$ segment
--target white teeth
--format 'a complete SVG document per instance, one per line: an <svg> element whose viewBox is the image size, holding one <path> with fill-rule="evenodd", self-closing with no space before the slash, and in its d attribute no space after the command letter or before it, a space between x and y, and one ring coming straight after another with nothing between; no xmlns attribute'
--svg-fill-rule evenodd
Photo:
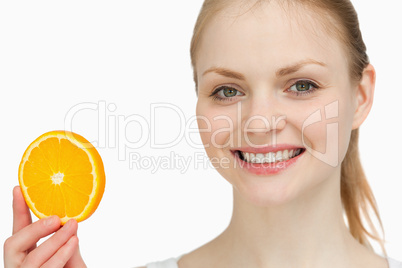
<svg viewBox="0 0 402 268"><path fill-rule="evenodd" d="M275 154L272 152L270 152L266 154L266 162L271 163L275 162Z"/></svg>
<svg viewBox="0 0 402 268"><path fill-rule="evenodd" d="M294 156L294 150L293 149L289 151L289 158L295 157Z"/></svg>
<svg viewBox="0 0 402 268"><path fill-rule="evenodd" d="M250 154L249 153L245 153L241 152L243 156L246 160L248 162L250 162Z"/></svg>
<svg viewBox="0 0 402 268"><path fill-rule="evenodd" d="M284 150L283 153L283 160L288 160L289 158L288 150Z"/></svg>
<svg viewBox="0 0 402 268"><path fill-rule="evenodd" d="M278 161L282 161L283 157L282 159L282 151L278 151L275 156L277 162Z"/></svg>
<svg viewBox="0 0 402 268"><path fill-rule="evenodd" d="M252 158L252 162L259 163L263 163L265 156L264 154L258 153L257 152L255 159L254 157L254 162Z"/></svg>
<svg viewBox="0 0 402 268"><path fill-rule="evenodd" d="M276 153L272 152L266 153L267 154L257 153L258 154L244 152L240 151L240 152L242 156L245 161L253 163L272 163L289 160L289 159L294 157L301 153L301 149L292 150L294 149L287 151L289 150L277 151Z"/></svg>

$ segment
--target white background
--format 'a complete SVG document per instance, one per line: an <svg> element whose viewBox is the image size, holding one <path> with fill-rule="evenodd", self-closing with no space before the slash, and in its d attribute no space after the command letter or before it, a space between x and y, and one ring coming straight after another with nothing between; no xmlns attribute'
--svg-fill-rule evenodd
<svg viewBox="0 0 402 268"><path fill-rule="evenodd" d="M174 110L158 110L154 126L141 130L139 124L133 123L117 127L112 123L133 115L141 116L149 123L151 103L166 102L177 106L185 116L187 123L195 113L196 98L190 65L189 46L193 28L202 0L151 1L1 1L0 6L0 75L1 103L0 108L1 124L0 235L1 245L12 232L12 187L18 184L18 166L25 148L38 136L47 131L65 128L65 118L71 108L79 103L106 104L117 109L106 110L106 120L98 118L98 111L88 109L77 113L73 120L72 129L93 142L103 136L107 137L99 150L105 165L107 180L106 190L99 208L91 218L79 224L79 235L82 254L89 267L126 267L142 265L148 262L179 255L192 250L217 236L229 223L232 199L230 186L213 168L204 168L194 160L196 152L206 161L203 149L195 149L183 138L174 146L166 149L152 149L149 141L139 149L127 149L127 153L138 153L145 158L163 156L168 158L171 152L183 157L191 157L191 167L182 173L176 168L165 169L152 173L150 169L130 169L129 159L119 159L119 149L113 143L145 139L152 131L158 144L173 141L184 124ZM377 85L373 109L361 130L361 158L378 203L384 226L387 242L386 247L390 256L402 261L402 205L401 144L402 130L400 126L402 90L401 83L402 42L400 32L402 24L402 2L398 0L354 0L359 15L363 34L371 61L377 70ZM198 133L189 135L193 142L200 144ZM102 127L103 121L108 132Z"/></svg>

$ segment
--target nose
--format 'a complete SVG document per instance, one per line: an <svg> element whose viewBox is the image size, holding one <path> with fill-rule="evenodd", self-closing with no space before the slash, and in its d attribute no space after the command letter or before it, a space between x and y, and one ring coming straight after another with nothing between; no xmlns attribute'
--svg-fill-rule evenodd
<svg viewBox="0 0 402 268"><path fill-rule="evenodd" d="M287 123L285 114L281 112L281 104L276 100L259 99L251 102L242 109L244 115L242 118L242 128L245 134L262 135L266 135L270 132L277 132L285 128Z"/></svg>

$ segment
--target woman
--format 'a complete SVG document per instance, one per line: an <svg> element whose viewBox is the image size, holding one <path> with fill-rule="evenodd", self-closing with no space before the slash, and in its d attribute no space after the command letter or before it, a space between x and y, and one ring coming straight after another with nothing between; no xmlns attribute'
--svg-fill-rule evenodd
<svg viewBox="0 0 402 268"><path fill-rule="evenodd" d="M149 264L148 267L220 267L370 267L375 268L402 267L401 263L375 254L368 241L369 235L384 245L373 228L371 235L362 225L362 218L368 213L366 203L373 208L379 220L374 198L364 175L358 156L358 130L372 107L376 71L369 62L359 28L357 16L351 3L347 0L285 1L240 1L206 0L195 27L191 50L198 101L197 112L201 137L209 157L214 160L217 171L233 185L234 202L232 219L226 230L215 239L197 249L178 258L155 264ZM343 210L347 216L349 228L344 223Z"/></svg>
<svg viewBox="0 0 402 268"><path fill-rule="evenodd" d="M375 70L368 60L354 9L348 0L250 1L206 0L195 27L191 50L198 101L197 106L198 123L202 139L207 153L218 172L233 185L233 213L231 221L225 231L213 240L189 253L158 263L150 263L146 267L232 267L328 267L397 268L402 264L390 258L380 256L372 251L367 238L371 236L383 245L374 228L369 233L362 225L363 216L367 213L366 203L377 212L374 198L366 180L359 161L357 148L359 127L367 116L372 105L375 80ZM72 221L34 251L27 249L36 239L56 231L59 225L58 219L41 220L29 226L29 213L17 187L14 192L14 234L5 245L5 267L12 267L28 264L46 267L84 267L75 235L76 223ZM343 219L343 211L347 214L348 228Z"/></svg>

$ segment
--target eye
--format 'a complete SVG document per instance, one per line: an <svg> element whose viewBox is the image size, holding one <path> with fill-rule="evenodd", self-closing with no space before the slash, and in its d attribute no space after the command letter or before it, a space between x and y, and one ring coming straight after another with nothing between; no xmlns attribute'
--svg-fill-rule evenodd
<svg viewBox="0 0 402 268"><path fill-rule="evenodd" d="M217 88L216 88L210 96L211 98L212 96L214 100L225 101L231 100L234 97L240 95L245 95L233 87L229 86L221 86Z"/></svg>
<svg viewBox="0 0 402 268"><path fill-rule="evenodd" d="M309 94L320 88L314 82L307 80L299 80L290 87L287 91L293 92L291 93L298 95L296 96Z"/></svg>

